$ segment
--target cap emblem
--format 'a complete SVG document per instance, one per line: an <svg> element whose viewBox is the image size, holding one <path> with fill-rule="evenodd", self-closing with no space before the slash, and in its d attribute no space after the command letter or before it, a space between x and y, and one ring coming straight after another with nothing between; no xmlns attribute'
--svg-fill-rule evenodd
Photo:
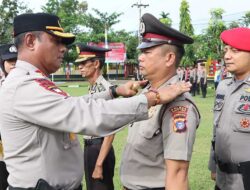
<svg viewBox="0 0 250 190"><path fill-rule="evenodd" d="M9 48L9 52L12 53L16 53L17 51L16 47L13 45Z"/></svg>
<svg viewBox="0 0 250 190"><path fill-rule="evenodd" d="M141 20L140 25L139 31L141 35L144 33L145 33L145 25L143 21L144 20Z"/></svg>

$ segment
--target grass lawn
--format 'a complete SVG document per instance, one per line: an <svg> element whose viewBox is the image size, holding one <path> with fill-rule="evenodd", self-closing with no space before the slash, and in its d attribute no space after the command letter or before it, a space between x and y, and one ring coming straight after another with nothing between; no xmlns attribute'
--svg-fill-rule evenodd
<svg viewBox="0 0 250 190"><path fill-rule="evenodd" d="M214 99L214 90L209 87L207 98L202 98L199 96L195 96L194 99L200 111L202 120L197 132L192 158L189 171L189 181L191 190L213 190L214 182L210 180L210 173L207 168L209 155L212 130L213 120L212 122L213 116L212 110ZM115 178L114 176L115 190L122 190L121 184L119 180L119 168L122 150L126 140L127 133L127 129L126 129L118 133L117 133L113 144L115 149L116 157ZM81 83L70 83L69 85L72 87L66 87L68 84L66 83L61 84L61 88L66 91L73 96L79 96L87 93L87 85L86 81ZM75 86L80 85L79 88Z"/></svg>

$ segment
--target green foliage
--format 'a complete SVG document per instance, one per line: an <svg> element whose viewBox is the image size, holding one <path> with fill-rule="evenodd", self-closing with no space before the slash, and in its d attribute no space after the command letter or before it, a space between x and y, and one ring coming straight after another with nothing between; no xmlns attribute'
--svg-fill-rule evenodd
<svg viewBox="0 0 250 190"><path fill-rule="evenodd" d="M42 10L45 12L57 15L60 19L60 23L64 29L65 32L69 32L73 33L77 35L79 31L79 26L82 22L82 18L81 16L87 9L87 5L86 1L82 2L80 2L77 0L48 0L48 1L45 6L42 7ZM74 61L77 55L74 47L73 49L67 53L64 58L64 62L63 65L65 68L65 65L69 63Z"/></svg>
<svg viewBox="0 0 250 190"><path fill-rule="evenodd" d="M243 25L243 26L248 27L250 26L250 11L248 11L248 13L247 11L245 15L244 15L242 19Z"/></svg>
<svg viewBox="0 0 250 190"><path fill-rule="evenodd" d="M237 21L234 21L230 22L228 27L229 29L234 28L240 27L240 23Z"/></svg>
<svg viewBox="0 0 250 190"><path fill-rule="evenodd" d="M86 27L90 28L92 33L95 34L100 34L100 33L104 34L105 32L105 28L108 30L114 25L120 22L120 20L118 20L118 17L122 15L122 13L117 13L115 12L109 15L107 12L101 12L97 9L93 9L93 10L98 17L96 19L96 17L89 13L89 14L84 15L84 23Z"/></svg>
<svg viewBox="0 0 250 190"><path fill-rule="evenodd" d="M182 0L180 10L180 21L179 30L183 33L191 37L195 36L194 35L194 30L191 21L190 13L189 9L189 5L187 1L186 0ZM194 52L194 46L192 45L186 45L185 48L185 52L186 52L182 60L182 61L181 65L185 66L189 65L193 65L193 63L195 59Z"/></svg>
<svg viewBox="0 0 250 190"><path fill-rule="evenodd" d="M0 40L1 44L10 43L12 40L13 31L13 27L12 25L14 17L19 13L27 12L31 12L31 10L27 9L27 7L19 0L2 0L2 2L0 6Z"/></svg>
<svg viewBox="0 0 250 190"><path fill-rule="evenodd" d="M164 24L170 27L171 27L172 23L172 19L169 17L169 13L166 13L162 11L160 15L161 17L159 20Z"/></svg>
<svg viewBox="0 0 250 190"><path fill-rule="evenodd" d="M226 26L222 19L222 15L224 12L224 10L219 8L217 9L215 9L211 10L211 17L208 28L207 29L205 34L206 44L203 45L207 45L210 50L210 56L212 59L216 59L221 58L221 54L222 46L220 38L220 33L226 29Z"/></svg>

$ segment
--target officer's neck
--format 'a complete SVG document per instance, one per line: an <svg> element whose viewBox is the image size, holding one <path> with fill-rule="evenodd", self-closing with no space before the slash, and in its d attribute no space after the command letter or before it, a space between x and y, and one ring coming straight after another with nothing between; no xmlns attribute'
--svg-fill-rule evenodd
<svg viewBox="0 0 250 190"><path fill-rule="evenodd" d="M92 74L94 75L89 76L87 79L90 84L90 85L94 85L101 74L101 72L99 71L96 72Z"/></svg>
<svg viewBox="0 0 250 190"><path fill-rule="evenodd" d="M165 83L175 75L175 73L170 74L172 75L167 75L163 77L153 79L149 80L150 83L152 88L157 89Z"/></svg>

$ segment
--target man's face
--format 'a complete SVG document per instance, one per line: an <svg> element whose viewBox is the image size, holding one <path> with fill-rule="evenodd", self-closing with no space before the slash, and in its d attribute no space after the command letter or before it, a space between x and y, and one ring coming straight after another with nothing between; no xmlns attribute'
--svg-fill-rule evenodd
<svg viewBox="0 0 250 190"><path fill-rule="evenodd" d="M60 67L63 61L63 58L66 51L67 50L66 45L61 42L61 39L62 38L53 36L45 32L44 32L39 36L41 37L36 39L36 41L39 43L36 43L36 54L40 64L47 73L45 74L50 74L56 72Z"/></svg>
<svg viewBox="0 0 250 190"><path fill-rule="evenodd" d="M163 69L164 65L164 57L160 46L157 46L155 47L143 49L142 48L141 53L138 58L139 62L139 68L141 73L145 78L149 80L154 79L157 77L158 73Z"/></svg>
<svg viewBox="0 0 250 190"><path fill-rule="evenodd" d="M4 68L7 73L9 73L14 67L15 69L16 60L12 59L13 60L8 60L4 61Z"/></svg>
<svg viewBox="0 0 250 190"><path fill-rule="evenodd" d="M80 63L78 67L83 78L84 77L89 78L93 76L97 69L96 66L92 60L89 60L85 61L81 63Z"/></svg>
<svg viewBox="0 0 250 190"><path fill-rule="evenodd" d="M232 47L228 45L225 45L224 50L224 60L226 68L229 72L233 73L236 77L245 76L245 75L250 73L250 52L242 51Z"/></svg>

